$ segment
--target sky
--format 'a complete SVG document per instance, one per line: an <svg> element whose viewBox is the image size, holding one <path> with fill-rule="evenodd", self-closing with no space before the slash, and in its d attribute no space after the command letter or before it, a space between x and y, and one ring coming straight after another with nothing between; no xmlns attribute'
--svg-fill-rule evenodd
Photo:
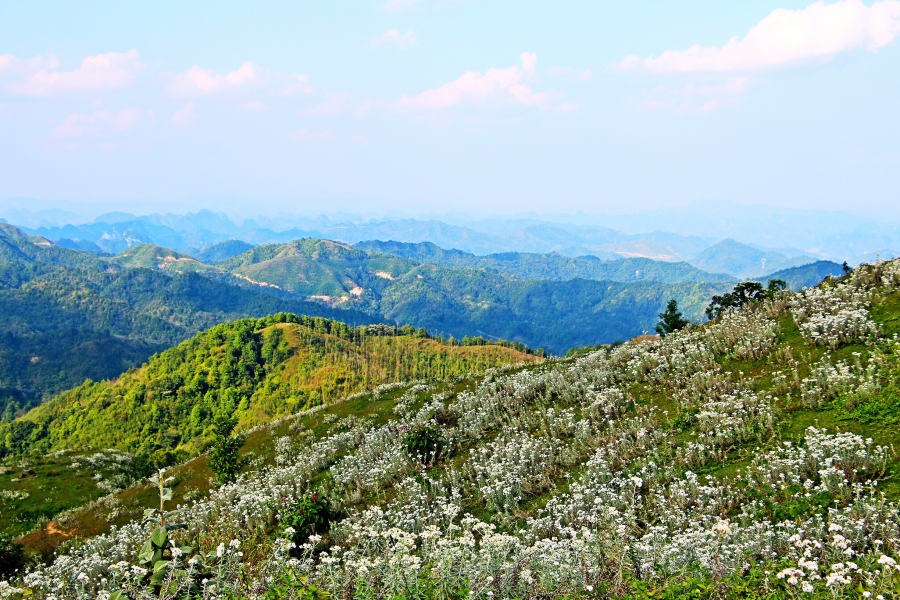
<svg viewBox="0 0 900 600"><path fill-rule="evenodd" d="M691 0L675 2L404 0L305 2L25 2L0 0L0 198L139 203L152 213L156 207L213 208L259 214L281 210L523 213L528 211L603 214L662 209L708 200L898 215L900 183L900 0L818 2Z"/></svg>

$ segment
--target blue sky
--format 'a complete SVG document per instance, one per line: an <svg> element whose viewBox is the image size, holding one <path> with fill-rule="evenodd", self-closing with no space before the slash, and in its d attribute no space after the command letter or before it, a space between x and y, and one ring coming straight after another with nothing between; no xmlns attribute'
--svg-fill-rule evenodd
<svg viewBox="0 0 900 600"><path fill-rule="evenodd" d="M476 0L391 0L334 2L89 2L0 2L0 196L87 201L146 200L149 213L155 204L218 207L248 213L293 209L518 213L523 211L609 213L673 206L697 200L726 200L794 207L897 212L900 165L900 1L778 2L484 2Z"/></svg>

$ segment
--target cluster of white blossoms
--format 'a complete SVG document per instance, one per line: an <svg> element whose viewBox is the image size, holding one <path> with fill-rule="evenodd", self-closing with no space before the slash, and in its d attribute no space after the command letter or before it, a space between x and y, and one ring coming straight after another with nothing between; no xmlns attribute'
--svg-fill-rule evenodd
<svg viewBox="0 0 900 600"><path fill-rule="evenodd" d="M576 595L634 580L661 581L671 577L718 577L760 565L771 568L771 583L799 593L822 591L839 596L852 587L876 595L892 586L900 537L900 510L876 491L887 470L889 451L860 436L810 427L800 439L772 446L779 394L797 391L818 402L877 384L880 369L898 342L880 342L865 360L837 361L826 355L805 382L788 375L797 359L776 346L783 311L790 310L808 340L828 348L847 341L874 341L877 331L867 312L873 285L862 272L847 281L724 314L714 322L640 344L627 344L570 361L549 361L522 371L498 370L455 393L432 394L417 410L424 387L408 387L387 425L360 418L331 419L327 433L314 440L307 430L275 441L275 465L254 471L178 509L176 519L186 526L170 535L202 551L215 576L195 592L202 598L259 597L265 589L298 575L337 598L426 597L515 598L562 591ZM105 598L118 589L135 599L154 595L136 558L154 526L136 521L70 548L49 565L38 566L11 584L46 600ZM298 500L315 488L344 514L327 535L301 536L290 528L271 539ZM440 432L450 458L428 466L408 450L409 435L429 428ZM751 464L726 480L695 474L699 466L760 445ZM167 576L174 586L185 586L202 571L196 557L176 557ZM736 359L785 368L769 382L722 367ZM897 279L894 264L883 264L881 280Z"/></svg>
<svg viewBox="0 0 900 600"><path fill-rule="evenodd" d="M804 336L810 343L835 348L844 343L859 342L874 342L880 333L875 322L871 320L868 310L871 303L872 292L860 277L850 277L845 281L829 282L818 287L805 289L792 297L790 301L790 309Z"/></svg>

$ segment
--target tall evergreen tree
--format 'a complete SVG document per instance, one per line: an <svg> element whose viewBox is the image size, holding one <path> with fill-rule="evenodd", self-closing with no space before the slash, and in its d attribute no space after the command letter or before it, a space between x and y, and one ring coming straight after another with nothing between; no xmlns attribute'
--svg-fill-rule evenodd
<svg viewBox="0 0 900 600"><path fill-rule="evenodd" d="M660 322L656 326L656 331L662 336L664 336L678 330L682 329L687 326L690 322L684 318L682 314L678 309L677 300L671 299L667 303L665 312L659 313Z"/></svg>

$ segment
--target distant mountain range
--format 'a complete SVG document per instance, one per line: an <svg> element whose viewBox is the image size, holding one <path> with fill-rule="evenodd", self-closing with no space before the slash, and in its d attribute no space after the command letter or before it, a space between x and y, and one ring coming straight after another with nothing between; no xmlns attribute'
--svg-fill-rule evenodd
<svg viewBox="0 0 900 600"><path fill-rule="evenodd" d="M124 213L106 213L90 223L24 229L30 233L50 239L63 247L115 254L138 244L149 243L187 254L213 264L252 246L285 242L305 238L330 239L353 245L374 240L387 240L409 244L431 243L436 247L461 251L459 256L429 254L425 247L418 249L419 259L446 266L474 266L489 267L496 257L479 262L473 258L512 253L523 255L514 261L524 265L536 255L553 253L568 258L592 257L607 260L629 258L688 263L704 271L742 278L759 276L780 269L815 262L818 257L792 249L773 250L739 243L732 239L721 240L661 232L629 234L603 227L523 221L492 225L491 231L479 231L469 227L441 222L406 219L372 222L336 222L324 217L310 222L311 229L292 228L279 230L264 227L252 219L238 225L222 213L204 210L186 215L151 215L138 217ZM585 260L569 264L565 271L573 276L595 277L596 266L590 267ZM528 278L544 277L536 265L527 271L502 271ZM398 248L394 252L414 252ZM642 271L636 263L634 271ZM558 259L552 268L559 268Z"/></svg>
<svg viewBox="0 0 900 600"><path fill-rule="evenodd" d="M429 242L415 243L372 241L366 241L353 245L357 249L394 255L446 267L461 268L484 268L524 279L569 280L573 278L627 282L650 280L665 283L680 283L690 281L730 281L735 278L725 273L713 273L700 270L685 262L666 262L644 258L628 258L613 260L602 260L592 255L569 257L555 252L546 254L510 252L479 256L459 250L447 250Z"/></svg>
<svg viewBox="0 0 900 600"><path fill-rule="evenodd" d="M688 262L719 241L730 238L763 252L775 252L789 258L803 256L813 260L847 261L852 265L900 254L900 222L835 211L794 209L762 205L746 205L723 201L704 201L676 207L614 215L533 215L483 218L451 214L414 219L392 214L377 217L336 212L318 216L284 213L235 218L205 209L193 213L136 215L121 209L143 207L142 203L89 203L55 202L21 198L0 200L0 218L54 240L70 240L74 243L90 242L112 254L138 243L152 243L193 255L228 239L238 239L254 245L285 242L305 237L331 239L350 244L370 240L390 240L414 243L426 242L479 255L509 252L536 253L554 252L573 257L591 255L606 259L636 257ZM103 212L102 207L117 207L114 212Z"/></svg>
<svg viewBox="0 0 900 600"><path fill-rule="evenodd" d="M78 385L87 378L110 378L147 359L151 355L215 324L246 316L264 316L281 311L340 318L353 324L374 322L373 317L351 310L336 311L319 302L311 302L254 285L190 265L206 265L167 250L146 246L135 247L123 256L111 259L55 245L44 237L31 236L11 226L0 223L0 414L4 397L33 399Z"/></svg>

